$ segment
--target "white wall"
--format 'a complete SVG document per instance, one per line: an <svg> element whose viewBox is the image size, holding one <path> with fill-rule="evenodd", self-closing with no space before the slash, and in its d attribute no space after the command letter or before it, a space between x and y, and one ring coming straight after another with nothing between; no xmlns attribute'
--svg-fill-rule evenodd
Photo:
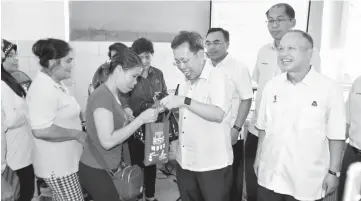
<svg viewBox="0 0 361 201"><path fill-rule="evenodd" d="M36 40L41 38L52 37L66 39L67 26L68 24L65 19L64 14L66 8L63 1L1 1L2 31L2 38L14 41L19 45L19 55L20 69L33 78L39 69L37 58L34 57L31 51L31 47ZM95 71L107 58L107 54L108 46L113 42L70 42L75 50L76 57L75 62L76 65L73 71L72 81L67 82L70 89L76 97L83 109L85 107L87 95L87 88ZM162 70L165 75L166 82L169 89L174 89L183 77L179 71L172 65L173 57L169 43L155 43L155 52L153 60L154 65ZM130 45L130 43L125 44Z"/></svg>

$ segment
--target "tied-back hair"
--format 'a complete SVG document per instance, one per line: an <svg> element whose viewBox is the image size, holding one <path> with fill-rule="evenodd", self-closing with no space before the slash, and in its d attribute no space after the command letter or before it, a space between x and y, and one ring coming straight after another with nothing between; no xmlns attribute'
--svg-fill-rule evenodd
<svg viewBox="0 0 361 201"><path fill-rule="evenodd" d="M4 69L3 64L1 64L1 80L5 82L19 97L24 97L26 96L26 92L22 86L18 82L9 72Z"/></svg>
<svg viewBox="0 0 361 201"><path fill-rule="evenodd" d="M113 73L116 68L120 65L124 71L130 70L131 69L135 67L143 67L140 57L135 53L129 49L128 48L122 52L118 52L109 60L100 66L95 73L92 82L92 84L94 88L95 89L105 82L108 79L109 75Z"/></svg>
<svg viewBox="0 0 361 201"><path fill-rule="evenodd" d="M68 54L72 49L68 43L62 40L58 39L50 38L46 38L48 39L43 39L39 40L32 46L32 50L33 54L39 58L39 62L42 67L47 69L51 66L49 66L49 61L55 59L60 59L66 57Z"/></svg>

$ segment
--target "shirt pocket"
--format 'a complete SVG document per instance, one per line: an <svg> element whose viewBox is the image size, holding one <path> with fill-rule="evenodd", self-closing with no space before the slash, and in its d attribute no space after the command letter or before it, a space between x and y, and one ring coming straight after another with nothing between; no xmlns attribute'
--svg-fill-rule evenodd
<svg viewBox="0 0 361 201"><path fill-rule="evenodd" d="M301 129L320 129L322 125L325 125L324 110L321 105L317 104L317 102L315 101L311 101L310 103L300 108L301 109L299 113L300 113L299 117L297 119L298 125L299 125Z"/></svg>

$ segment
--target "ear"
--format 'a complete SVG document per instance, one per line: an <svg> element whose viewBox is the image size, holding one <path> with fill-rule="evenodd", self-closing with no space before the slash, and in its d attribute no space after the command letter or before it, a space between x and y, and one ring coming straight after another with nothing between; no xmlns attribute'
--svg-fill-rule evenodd
<svg viewBox="0 0 361 201"><path fill-rule="evenodd" d="M291 28L294 28L296 25L296 19L295 18L291 20Z"/></svg>

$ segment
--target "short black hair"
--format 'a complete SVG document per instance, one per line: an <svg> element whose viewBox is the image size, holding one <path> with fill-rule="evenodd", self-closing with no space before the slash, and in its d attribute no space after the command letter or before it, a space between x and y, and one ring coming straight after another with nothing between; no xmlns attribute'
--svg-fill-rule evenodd
<svg viewBox="0 0 361 201"><path fill-rule="evenodd" d="M181 30L177 36L175 36L175 37L171 43L171 48L174 49L186 42L189 43L189 48L191 52L197 52L200 50L204 50L203 41L203 40L200 34L196 32L182 31Z"/></svg>
<svg viewBox="0 0 361 201"><path fill-rule="evenodd" d="M140 38L136 40L135 40L132 45L131 48L132 51L139 55L145 52L150 52L152 55L154 52L153 43L148 39L144 38Z"/></svg>
<svg viewBox="0 0 361 201"><path fill-rule="evenodd" d="M125 44L119 42L115 43L109 46L108 56L110 60L111 58L111 51L114 51L118 53L123 54L124 50L128 50L129 49L128 46L125 45Z"/></svg>
<svg viewBox="0 0 361 201"><path fill-rule="evenodd" d="M283 7L285 8L285 12L287 16L291 19L295 19L295 11L293 7L286 3L279 3L272 6L272 7L268 9L266 13L265 13L267 17L268 17L268 16L270 9L277 7Z"/></svg>
<svg viewBox="0 0 361 201"><path fill-rule="evenodd" d="M222 28L210 28L208 31L206 36L207 36L211 33L216 32L222 32L222 33L224 37L226 42L229 42L230 38L229 33L228 31Z"/></svg>
<svg viewBox="0 0 361 201"><path fill-rule="evenodd" d="M304 38L310 43L311 47L312 48L313 48L313 44L314 44L312 37L307 33L301 30L291 30L286 33L297 33L302 34L300 35Z"/></svg>

